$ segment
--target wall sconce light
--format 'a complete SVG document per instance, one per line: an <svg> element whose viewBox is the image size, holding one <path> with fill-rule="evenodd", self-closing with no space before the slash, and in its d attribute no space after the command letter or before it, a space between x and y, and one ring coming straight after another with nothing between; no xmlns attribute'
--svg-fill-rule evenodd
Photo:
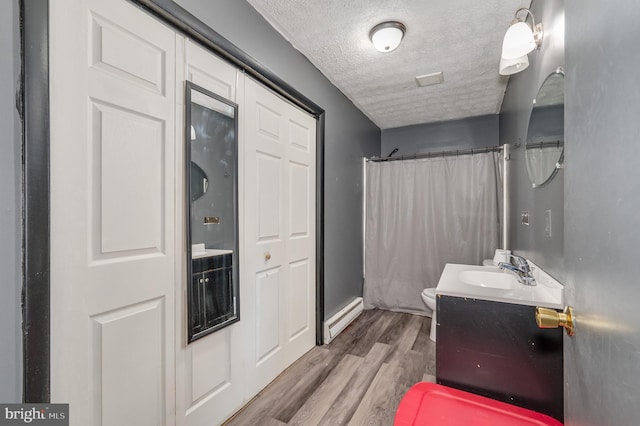
<svg viewBox="0 0 640 426"><path fill-rule="evenodd" d="M536 48L540 48L543 37L543 26L541 22L536 25L534 15L526 8L519 8L515 14L515 18L506 33L503 42L502 53L502 57L506 59L515 59L528 54ZM522 19L518 18L518 14L523 11L530 15L532 20L532 25L531 29Z"/></svg>
<svg viewBox="0 0 640 426"><path fill-rule="evenodd" d="M404 36L406 31L405 25L396 21L387 21L374 26L371 30L369 36L376 50L384 53L393 51L398 47Z"/></svg>
<svg viewBox="0 0 640 426"><path fill-rule="evenodd" d="M516 11L512 22L504 37L499 72L502 75L510 75L522 71L528 67L529 63L527 55L536 48L540 50L544 34L542 23L536 24L534 16L528 8L521 8ZM530 28L526 23L526 15L524 20L517 17L522 11L531 16L532 24Z"/></svg>
<svg viewBox="0 0 640 426"><path fill-rule="evenodd" d="M509 75L517 73L522 71L526 69L529 65L528 54L521 57L514 59L509 59L501 58L499 68L499 75Z"/></svg>

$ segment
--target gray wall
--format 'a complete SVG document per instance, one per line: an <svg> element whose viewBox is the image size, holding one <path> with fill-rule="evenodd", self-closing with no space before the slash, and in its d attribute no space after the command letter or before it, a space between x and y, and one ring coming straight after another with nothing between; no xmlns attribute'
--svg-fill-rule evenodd
<svg viewBox="0 0 640 426"><path fill-rule="evenodd" d="M320 106L326 110L325 162L325 318L336 312L354 297L362 295L362 158L380 154L380 130L367 118L304 57L285 40L245 1L212 0L177 0L179 4Z"/></svg>
<svg viewBox="0 0 640 426"><path fill-rule="evenodd" d="M0 288L1 294L0 303L0 402L20 402L22 398L21 326L20 295L22 278L21 271L21 197L20 193L21 173L21 127L15 104L15 95L20 69L20 61L18 15L19 9L17 0L0 2L0 127L2 134L0 141Z"/></svg>
<svg viewBox="0 0 640 426"><path fill-rule="evenodd" d="M565 171L565 261L567 269L567 302L576 308L577 328L574 338L565 338L566 425L637 425L640 418L640 307L640 287L638 267L640 260L640 86L638 78L640 51L637 44L640 39L640 2L633 0L606 2L598 0L566 0L566 102L565 119L567 161Z"/></svg>
<svg viewBox="0 0 640 426"><path fill-rule="evenodd" d="M495 146L499 144L498 129L499 118L497 114L493 114L449 121L415 125L382 130L381 147L381 156L388 156L393 149L398 148L399 150L395 155L408 155L433 151L456 149L475 148Z"/></svg>
<svg viewBox="0 0 640 426"><path fill-rule="evenodd" d="M542 48L529 54L530 67L524 71L511 76L505 94L500 115L500 144L510 144L512 148L511 153L511 160L508 165L510 180L508 197L510 201L510 214L508 218L510 232L509 247L517 253L530 259L544 269L561 282L565 280L564 255L564 174L562 169L549 184L541 188L533 189L529 180L526 166L524 145L526 140L529 117L533 106L532 102L545 78L559 66L564 65L564 27L562 18L564 13L564 1L545 2L533 0L531 9L538 21L543 22L545 31ZM546 210L551 210L552 228L552 237L546 237L544 215ZM520 220L522 211L529 211L529 226L521 225ZM570 155L567 161L572 162Z"/></svg>

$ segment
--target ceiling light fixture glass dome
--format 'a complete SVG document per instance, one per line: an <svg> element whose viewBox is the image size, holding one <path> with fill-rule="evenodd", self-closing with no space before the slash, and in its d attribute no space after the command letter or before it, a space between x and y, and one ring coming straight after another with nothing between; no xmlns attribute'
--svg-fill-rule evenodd
<svg viewBox="0 0 640 426"><path fill-rule="evenodd" d="M398 47L404 36L406 31L405 25L396 21L387 21L374 26L371 30L369 36L376 50L384 53L393 51Z"/></svg>

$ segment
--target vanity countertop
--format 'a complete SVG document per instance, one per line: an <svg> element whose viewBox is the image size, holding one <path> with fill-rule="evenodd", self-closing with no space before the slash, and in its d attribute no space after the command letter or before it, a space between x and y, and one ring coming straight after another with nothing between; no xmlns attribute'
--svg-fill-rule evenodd
<svg viewBox="0 0 640 426"><path fill-rule="evenodd" d="M533 263L529 262L536 282L536 286L529 286L519 283L515 274L510 271L504 271L494 267L458 264L446 264L435 291L437 295L451 296L500 302L560 309L564 308L563 299L563 286ZM477 284L470 283L469 277L476 278Z"/></svg>
<svg viewBox="0 0 640 426"><path fill-rule="evenodd" d="M233 252L232 250L218 249L205 249L204 252L200 251L201 252L193 252L192 255L192 259L195 259L207 257L218 256L227 254L231 254Z"/></svg>
<svg viewBox="0 0 640 426"><path fill-rule="evenodd" d="M207 249L204 244L200 243L201 244L192 244L192 259L196 259L208 257L218 256L228 254L232 254L233 252L232 250L224 249Z"/></svg>

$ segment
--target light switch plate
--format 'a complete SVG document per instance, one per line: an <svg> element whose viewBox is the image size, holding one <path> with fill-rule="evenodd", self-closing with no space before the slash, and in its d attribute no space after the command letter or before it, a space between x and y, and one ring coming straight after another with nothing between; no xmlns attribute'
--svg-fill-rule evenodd
<svg viewBox="0 0 640 426"><path fill-rule="evenodd" d="M551 210L545 210L545 236L547 237L551 237L552 235L551 216Z"/></svg>
<svg viewBox="0 0 640 426"><path fill-rule="evenodd" d="M525 225L529 226L529 212L527 211L523 211L521 215L521 222L524 226Z"/></svg>

